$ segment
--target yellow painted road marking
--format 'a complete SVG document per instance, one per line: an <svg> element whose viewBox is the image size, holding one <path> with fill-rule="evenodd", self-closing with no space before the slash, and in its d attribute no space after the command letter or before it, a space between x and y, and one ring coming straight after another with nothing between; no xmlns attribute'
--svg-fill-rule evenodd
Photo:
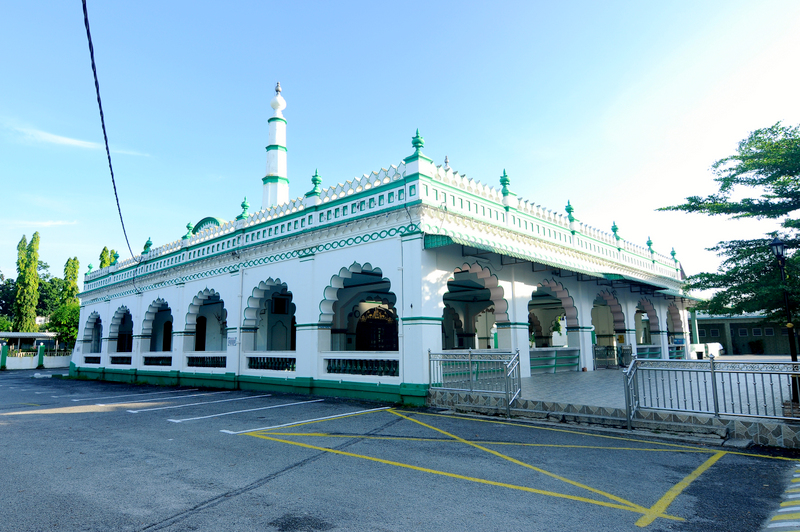
<svg viewBox="0 0 800 532"><path fill-rule="evenodd" d="M552 473L545 470L518 460L498 452L474 443L422 422L404 415L394 410L388 410L393 414L450 437L458 441L489 453L503 459L538 472L577 487L581 488L610 499L622 504L627 505L639 511L647 511L644 507L604 491L593 488L583 484Z"/></svg>
<svg viewBox="0 0 800 532"><path fill-rule="evenodd" d="M665 511L674 500L686 487L727 453L724 451L719 451L668 491L664 496L651 507L652 513L648 513L641 517L636 523L637 526L644 527L650 524Z"/></svg>
<svg viewBox="0 0 800 532"><path fill-rule="evenodd" d="M606 439L610 439L670 447L678 453L682 449L689 450L701 450L710 454L715 453L716 451L693 446L665 443L618 436L611 436L573 430L562 429L519 423L486 419L477 419L472 417L443 414L419 412L414 412L415 415L442 417L461 420L467 420L484 423L490 423L546 431L558 432ZM726 454L787 461L796 461L798 458L765 455L732 451L728 451Z"/></svg>
<svg viewBox="0 0 800 532"><path fill-rule="evenodd" d="M788 502L783 502L779 505L782 507L796 506L800 505L800 501L786 501Z"/></svg>
<svg viewBox="0 0 800 532"><path fill-rule="evenodd" d="M771 521L778 521L785 520L800 519L800 512L796 513L793 513L777 515L772 518Z"/></svg>
<svg viewBox="0 0 800 532"><path fill-rule="evenodd" d="M247 435L259 438L325 452L362 459L437 475L484 484L518 490L526 492L566 499L607 507L630 511L636 513L643 513L639 510L631 506L595 500L583 497L542 490L518 485L510 484L456 474L373 457L297 442L275 438L265 433L244 433ZM674 520L684 520L679 517L664 514L659 517Z"/></svg>
<svg viewBox="0 0 800 532"><path fill-rule="evenodd" d="M713 454L716 450L702 449L653 449L634 447L616 447L581 445L548 444L475 440L472 442L483 445L531 447L549 448L607 450L624 451L659 452ZM369 436L357 434L341 433L305 432L275 432L270 430L264 432L272 435L302 437L355 438L381 440L416 441L442 443L461 443L451 438L433 438L390 436Z"/></svg>

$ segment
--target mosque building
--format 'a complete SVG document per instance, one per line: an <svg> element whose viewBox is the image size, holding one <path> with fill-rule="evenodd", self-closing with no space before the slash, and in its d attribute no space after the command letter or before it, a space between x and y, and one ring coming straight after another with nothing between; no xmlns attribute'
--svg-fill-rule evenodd
<svg viewBox="0 0 800 532"><path fill-rule="evenodd" d="M309 191L299 198L289 198L286 103L278 86L273 100L261 210L251 213L246 199L236 219L202 218L176 241L154 248L149 239L140 255L85 274L78 335L69 374L103 380L281 391L368 398L422 405L429 388L429 354L464 348L520 353L522 375L595 369L598 351L621 348L647 358L684 357L690 299L683 291L682 268L673 251L667 256L621 239L615 224L608 234L578 221L569 202L563 215L522 199L512 191L511 178L503 170L498 189L461 175L446 163L437 166L423 154L424 141L418 130L412 141L413 152L396 164L326 188L315 171Z"/></svg>

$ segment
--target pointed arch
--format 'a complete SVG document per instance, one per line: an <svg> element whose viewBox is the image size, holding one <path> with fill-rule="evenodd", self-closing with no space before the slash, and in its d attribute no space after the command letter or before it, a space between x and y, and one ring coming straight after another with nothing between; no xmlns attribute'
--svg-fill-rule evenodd
<svg viewBox="0 0 800 532"><path fill-rule="evenodd" d="M92 312L87 319L84 329L83 336L84 347L87 343L90 346L88 350L84 349L84 352L89 353L100 353L102 345L102 321L98 312Z"/></svg>
<svg viewBox="0 0 800 532"><path fill-rule="evenodd" d="M608 290L604 290L597 294L597 298L600 298L605 301L611 312L613 319L614 327L614 331L620 333L624 332L626 328L625 325L625 319L622 307L614 293Z"/></svg>
<svg viewBox="0 0 800 532"><path fill-rule="evenodd" d="M146 312L142 326L143 349L152 352L171 351L172 347L173 315L169 305L163 298L156 298L149 306Z"/></svg>
<svg viewBox="0 0 800 532"><path fill-rule="evenodd" d="M561 303L566 317L568 327L575 327L579 326L578 319L578 312L574 302L574 298L570 296L568 290L559 282L554 279L550 279L548 280L544 280L537 285L539 287L543 287L548 288Z"/></svg>
<svg viewBox="0 0 800 532"><path fill-rule="evenodd" d="M247 300L247 305L243 312L242 341L245 349L251 349L255 351L281 351L294 350L296 342L296 322L295 318L296 306L293 301L293 293L289 291L286 283L270 277L257 285Z"/></svg>
<svg viewBox="0 0 800 532"><path fill-rule="evenodd" d="M492 273L488 267L484 267L476 262L471 265L465 262L462 266L454 269L454 275L462 272L475 274L478 279L482 281L484 288L489 290L489 298L494 306L495 322L505 322L509 321L508 314L508 304L504 297L504 293L503 289L499 284L498 277ZM448 278L448 283L455 280L455 276Z"/></svg>
<svg viewBox="0 0 800 532"><path fill-rule="evenodd" d="M227 341L227 311L221 295L213 289L206 288L198 293L193 299L187 310L185 325L185 351L225 351Z"/></svg>
<svg viewBox="0 0 800 532"><path fill-rule="evenodd" d="M644 297L639 300L637 307L646 313L649 319L649 328L650 332L655 333L660 332L660 328L659 323L657 312L654 305L650 299Z"/></svg>
<svg viewBox="0 0 800 532"><path fill-rule="evenodd" d="M677 333L684 333L683 321L681 316L680 311L675 303L671 303L667 309L667 315L668 325L672 325L669 329L670 333L676 334Z"/></svg>
<svg viewBox="0 0 800 532"><path fill-rule="evenodd" d="M129 309L123 305L117 309L111 321L109 328L109 351L114 352L132 352L133 332L133 318Z"/></svg>

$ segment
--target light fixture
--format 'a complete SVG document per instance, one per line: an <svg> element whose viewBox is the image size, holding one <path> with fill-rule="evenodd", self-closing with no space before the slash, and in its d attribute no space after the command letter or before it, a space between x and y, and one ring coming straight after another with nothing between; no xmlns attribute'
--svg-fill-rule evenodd
<svg viewBox="0 0 800 532"><path fill-rule="evenodd" d="M786 244L776 236L774 240L769 245L773 253L777 258L782 260L785 255Z"/></svg>

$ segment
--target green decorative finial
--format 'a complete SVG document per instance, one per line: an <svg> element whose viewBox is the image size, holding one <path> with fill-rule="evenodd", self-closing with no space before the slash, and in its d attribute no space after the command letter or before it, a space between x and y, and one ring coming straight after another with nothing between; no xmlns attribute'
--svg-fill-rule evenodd
<svg viewBox="0 0 800 532"><path fill-rule="evenodd" d="M504 168L502 176L500 178L500 183L502 186L502 192L503 196L508 196L510 192L508 186L510 183L510 179L509 179L505 169Z"/></svg>
<svg viewBox="0 0 800 532"><path fill-rule="evenodd" d="M90 274L93 268L93 265L90 263L88 266L88 268L87 275L89 272Z"/></svg>
<svg viewBox="0 0 800 532"><path fill-rule="evenodd" d="M618 227L615 222L612 222L612 226L611 229L614 236L616 240L620 240L620 238L618 234Z"/></svg>
<svg viewBox="0 0 800 532"><path fill-rule="evenodd" d="M648 237L648 239L646 243L651 254L655 253L654 252L653 248L652 250L652 245L653 243L650 237Z"/></svg>
<svg viewBox="0 0 800 532"><path fill-rule="evenodd" d="M152 242L149 236L148 239L146 243L145 244L142 254L147 254L152 246Z"/></svg>
<svg viewBox="0 0 800 532"><path fill-rule="evenodd" d="M111 263L111 265L115 265L116 264L118 260L120 255L115 251L113 255L113 260Z"/></svg>
<svg viewBox="0 0 800 532"><path fill-rule="evenodd" d="M237 220L239 220L247 218L248 214L249 205L246 196L241 204L241 206L243 210L241 214L236 217Z"/></svg>
<svg viewBox="0 0 800 532"><path fill-rule="evenodd" d="M568 199L568 203L565 208L565 209L568 215L568 219L570 223L574 222L576 219L573 215L574 209L571 205L570 201Z"/></svg>
<svg viewBox="0 0 800 532"><path fill-rule="evenodd" d="M312 190L311 190L305 194L305 197L315 196L319 196L321 192L320 184L322 183L322 180L318 173L318 169L315 169L315 173L311 179L313 186Z"/></svg>
<svg viewBox="0 0 800 532"><path fill-rule="evenodd" d="M677 263L678 262L676 258L676 253L673 247L670 253L673 259L673 261Z"/></svg>
<svg viewBox="0 0 800 532"><path fill-rule="evenodd" d="M415 148L417 155L424 146L424 138L420 135L418 127L415 135L412 139L412 146Z"/></svg>
<svg viewBox="0 0 800 532"><path fill-rule="evenodd" d="M187 232L182 238L183 239L187 239L191 238L194 227L192 223L190 222L186 224Z"/></svg>

